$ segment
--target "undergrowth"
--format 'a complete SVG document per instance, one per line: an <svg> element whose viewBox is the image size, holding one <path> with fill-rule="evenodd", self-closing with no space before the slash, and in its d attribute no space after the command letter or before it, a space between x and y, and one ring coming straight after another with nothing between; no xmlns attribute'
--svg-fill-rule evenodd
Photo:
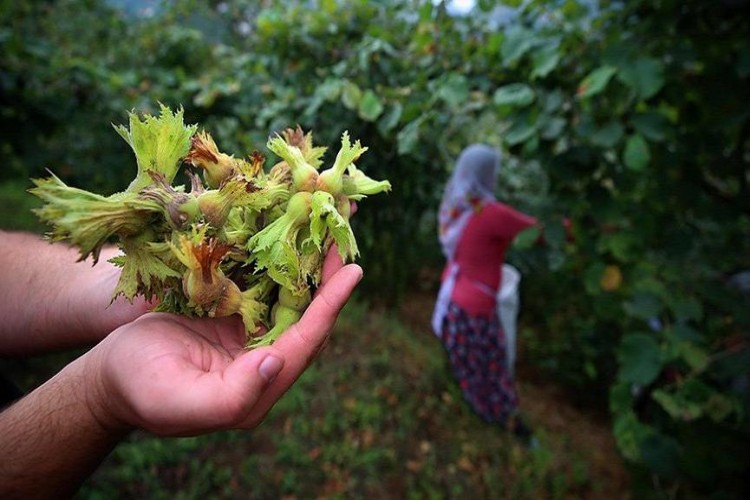
<svg viewBox="0 0 750 500"><path fill-rule="evenodd" d="M232 431L194 438L160 439L138 432L121 444L82 489L78 498L460 498L543 498L596 497L601 490L601 478L593 477L586 456L566 448L566 456L559 456L555 442L567 437L550 436L539 428L540 447L528 451L501 429L485 424L465 406L449 372L441 345L429 335L415 333L387 314L370 311L365 303L354 301L344 309L328 347L256 430Z"/></svg>

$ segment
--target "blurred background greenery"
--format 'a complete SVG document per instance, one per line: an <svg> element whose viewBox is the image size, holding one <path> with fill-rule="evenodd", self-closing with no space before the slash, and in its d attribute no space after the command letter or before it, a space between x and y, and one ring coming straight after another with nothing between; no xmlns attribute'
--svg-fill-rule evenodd
<svg viewBox="0 0 750 500"><path fill-rule="evenodd" d="M110 127L126 121L128 111L155 112L159 102L185 109L186 121L207 128L223 150L236 155L263 152L268 134L296 124L313 131L318 145L335 145L344 129L370 148L360 165L372 178L391 180L393 193L363 201L354 223L366 276L356 302L347 311L330 350L257 433L165 442L138 435L119 450L86 488L85 496L194 497L363 496L439 497L473 493L482 497L747 497L750 459L748 297L735 275L750 268L750 6L747 0L598 0L522 0L464 2L417 0L159 1L69 0L26 2L0 0L0 210L0 228L44 232L30 211L37 203L25 190L49 169L69 184L106 194L126 187L136 170L129 148ZM460 405L427 322L442 260L436 240L435 212L455 155L467 144L482 141L504 150L499 198L544 220L548 246L533 247L522 238L508 256L523 272L521 347L522 400L545 439L537 452L521 451L496 430L485 428ZM569 414L590 427L555 426L551 414ZM607 435L587 448L582 444L602 421ZM590 452L612 439L618 452L597 458ZM562 217L573 220L574 242L565 241Z"/></svg>

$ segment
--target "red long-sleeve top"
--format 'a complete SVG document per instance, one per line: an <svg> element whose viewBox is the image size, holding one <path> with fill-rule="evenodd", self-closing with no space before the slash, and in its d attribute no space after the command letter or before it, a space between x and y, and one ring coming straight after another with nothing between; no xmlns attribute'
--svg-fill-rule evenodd
<svg viewBox="0 0 750 500"><path fill-rule="evenodd" d="M536 223L536 219L499 202L491 202L484 205L469 221L458 244L455 254L455 260L460 268L453 291L451 300L472 316L490 316L495 308L495 295L491 292L498 290L501 279L501 266L504 261L507 249L517 234ZM448 269L447 265L442 275L444 280Z"/></svg>

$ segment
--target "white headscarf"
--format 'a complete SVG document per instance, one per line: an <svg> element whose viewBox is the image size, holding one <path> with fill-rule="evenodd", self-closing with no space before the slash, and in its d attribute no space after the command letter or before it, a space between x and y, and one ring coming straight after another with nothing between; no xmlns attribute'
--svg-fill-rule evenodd
<svg viewBox="0 0 750 500"><path fill-rule="evenodd" d="M452 260L458 243L461 237L466 224L471 215L479 210L485 203L495 200L494 191L498 175L500 163L500 155L498 151L488 146L480 144L474 144L463 150L458 159L451 177L446 186L441 203L438 216L439 228L439 239L446 259Z"/></svg>
<svg viewBox="0 0 750 500"><path fill-rule="evenodd" d="M443 252L448 262L448 273L441 286L432 320L433 331L439 336L458 272L458 265L454 262L455 251L471 215L477 212L488 202L495 201L494 192L499 171L501 157L499 151L487 145L475 144L464 149L458 159L452 175L445 189L438 214L439 238Z"/></svg>

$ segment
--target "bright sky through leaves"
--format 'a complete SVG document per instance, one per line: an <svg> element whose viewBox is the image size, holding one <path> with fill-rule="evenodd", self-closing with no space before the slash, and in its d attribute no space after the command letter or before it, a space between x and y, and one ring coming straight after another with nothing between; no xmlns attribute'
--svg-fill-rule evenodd
<svg viewBox="0 0 750 500"><path fill-rule="evenodd" d="M475 0L448 0L445 2L448 12L451 14L458 15L462 15L467 13L473 8L475 4ZM440 3L440 0L433 0L435 4Z"/></svg>

